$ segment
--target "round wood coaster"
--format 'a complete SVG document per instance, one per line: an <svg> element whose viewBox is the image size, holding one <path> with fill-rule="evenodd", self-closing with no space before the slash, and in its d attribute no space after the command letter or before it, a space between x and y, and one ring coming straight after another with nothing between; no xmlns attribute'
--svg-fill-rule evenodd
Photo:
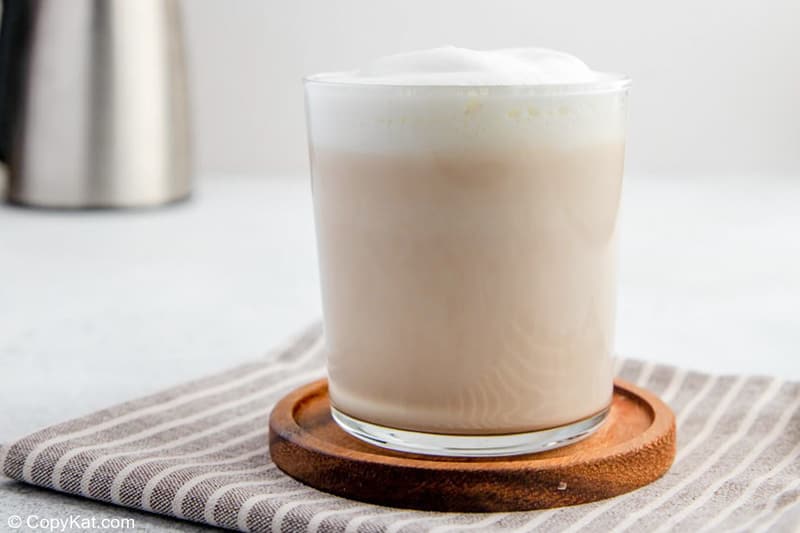
<svg viewBox="0 0 800 533"><path fill-rule="evenodd" d="M327 380L322 379L295 390L277 403L270 417L270 453L275 464L288 475L317 489L347 498L388 506L441 511L476 512L515 511L549 508L590 502L626 493L656 480L670 468L675 454L675 420L671 409L652 393L621 380L616 380L612 405L608 418L598 431L584 440L562 448L533 454L494 458L453 458L394 452L362 442L342 431L330 416Z"/></svg>

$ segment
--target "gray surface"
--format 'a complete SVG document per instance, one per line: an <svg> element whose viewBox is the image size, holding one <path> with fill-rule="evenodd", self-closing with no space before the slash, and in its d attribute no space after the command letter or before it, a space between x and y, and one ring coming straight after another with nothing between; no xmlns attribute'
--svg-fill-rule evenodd
<svg viewBox="0 0 800 533"><path fill-rule="evenodd" d="M217 177L198 183L198 194L188 203L154 211L96 212L75 213L0 207L0 439L5 442L41 427L234 365L261 353L320 314L308 183L304 180ZM744 180L628 180L623 221L618 349L623 354L713 372L764 373L800 380L800 238L800 180L755 178ZM39 515L63 516L74 511L130 516L128 512L66 498L5 482L0 487L0 531L9 515L36 508ZM181 524L152 518L152 527ZM162 371L150 371L158 360Z"/></svg>
<svg viewBox="0 0 800 533"><path fill-rule="evenodd" d="M0 207L0 363L4 369L0 378L0 442L38 428L229 367L265 352L320 315L308 183L288 180L222 179L198 184L199 193L190 202L156 210L67 212ZM158 361L161 371L150 372Z"/></svg>

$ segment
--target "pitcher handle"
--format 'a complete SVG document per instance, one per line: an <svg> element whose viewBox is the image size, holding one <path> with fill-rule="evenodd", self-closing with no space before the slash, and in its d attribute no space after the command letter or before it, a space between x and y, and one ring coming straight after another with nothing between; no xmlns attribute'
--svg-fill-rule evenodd
<svg viewBox="0 0 800 533"><path fill-rule="evenodd" d="M2 11L2 19L0 23L0 161L8 163L11 156L11 146L16 112L20 102L21 83L24 75L25 59L31 26L31 14L36 0L0 0L0 7Z"/></svg>

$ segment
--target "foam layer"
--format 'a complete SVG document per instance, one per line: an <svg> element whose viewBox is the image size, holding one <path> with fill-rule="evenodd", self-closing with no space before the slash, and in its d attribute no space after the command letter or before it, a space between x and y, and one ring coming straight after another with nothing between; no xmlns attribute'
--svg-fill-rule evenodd
<svg viewBox="0 0 800 533"><path fill-rule="evenodd" d="M541 48L517 48L483 51L449 46L394 55L381 58L363 68L348 72L321 74L311 77L316 80L391 85L457 85L461 86L488 85L524 85L588 83L597 81L603 75L593 71L579 59L563 52Z"/></svg>
<svg viewBox="0 0 800 533"><path fill-rule="evenodd" d="M618 143L623 141L627 81L624 77L594 72L578 59L563 53L544 49L513 49L484 52L449 47L385 57L358 71L311 76L305 86L311 146L357 152L402 153L455 152L494 149L528 149L533 146L575 147L607 142Z"/></svg>

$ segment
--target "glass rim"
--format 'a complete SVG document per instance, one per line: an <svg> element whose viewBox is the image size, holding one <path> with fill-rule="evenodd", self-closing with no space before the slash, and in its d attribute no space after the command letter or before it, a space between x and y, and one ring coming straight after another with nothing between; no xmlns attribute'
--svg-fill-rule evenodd
<svg viewBox="0 0 800 533"><path fill-rule="evenodd" d="M631 84L631 78L625 74L605 72L597 72L598 79L588 82L522 84L488 84L418 83L392 83L357 81L335 78L349 73L345 71L325 72L306 76L302 78L304 86L314 86L362 89L367 90L371 89L418 90L429 90L433 91L446 90L460 91L483 90L520 91L535 94L579 94L622 91L628 89Z"/></svg>

